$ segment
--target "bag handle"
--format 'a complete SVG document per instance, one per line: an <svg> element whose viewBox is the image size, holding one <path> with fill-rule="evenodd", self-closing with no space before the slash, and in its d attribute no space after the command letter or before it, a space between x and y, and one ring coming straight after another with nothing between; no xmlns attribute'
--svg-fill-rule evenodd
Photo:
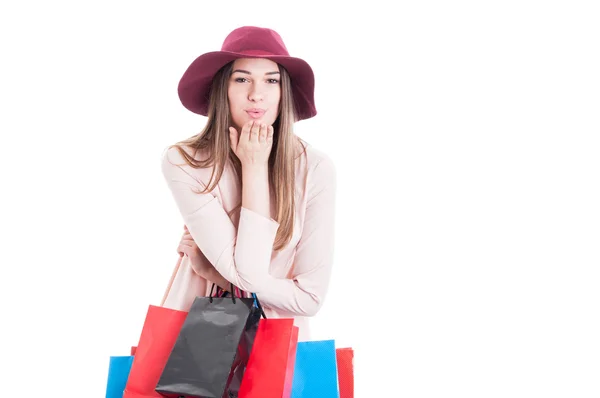
<svg viewBox="0 0 600 398"><path fill-rule="evenodd" d="M236 301L235 298L235 294L234 285L231 283L230 282L231 295L233 303L237 302ZM213 297L213 292L216 285L215 283L212 283L211 290L209 296L209 302L212 303Z"/></svg>
<svg viewBox="0 0 600 398"><path fill-rule="evenodd" d="M164 304L167 298L175 278L180 267L183 256L179 256L166 289L165 290L160 306L164 306ZM262 306L258 298L255 293L251 293L252 297L263 318L267 319ZM230 282L232 300L235 304L235 292L234 285ZM214 288L216 284L214 282L211 287L210 297L210 301L212 304L213 294Z"/></svg>
<svg viewBox="0 0 600 398"><path fill-rule="evenodd" d="M254 299L258 309L260 310L261 314L261 315L264 319L268 319L267 318L262 307L262 306L255 293L253 293L251 294Z"/></svg>
<svg viewBox="0 0 600 398"><path fill-rule="evenodd" d="M167 298L175 278L180 267L183 256L179 256L179 257L173 270L172 275L162 298L160 306L164 306L164 304Z"/></svg>
<svg viewBox="0 0 600 398"><path fill-rule="evenodd" d="M262 306L255 293L251 293L253 300L254 298L254 303L259 310L261 314L261 315L264 319L268 319L267 318ZM231 295L233 303L237 302L236 301L235 295L235 291L233 283L230 283ZM213 301L213 292L216 285L214 282L211 287L209 302L210 301L211 304Z"/></svg>

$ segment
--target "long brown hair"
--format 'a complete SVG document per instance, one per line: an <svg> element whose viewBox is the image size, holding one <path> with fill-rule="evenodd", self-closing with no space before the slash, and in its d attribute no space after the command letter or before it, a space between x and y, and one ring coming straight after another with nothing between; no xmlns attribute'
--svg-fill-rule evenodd
<svg viewBox="0 0 600 398"><path fill-rule="evenodd" d="M278 116L273 125L274 131L273 144L269 158L269 185L274 195L276 212L275 220L280 224L274 243L274 250L279 250L289 243L292 236L295 217L294 211L295 199L295 162L297 149L304 146L302 142L293 132L293 123L297 120L290 77L286 70L278 64L281 81L281 95ZM228 98L228 86L234 62L230 62L216 73L211 86L207 123L200 133L170 146L176 147L190 166L196 168L212 168L210 179L205 189L199 193L211 192L218 184L228 160L232 164L241 185L241 163L231 148L228 129L231 125L231 119ZM183 146L188 146L196 151L200 150L209 154L206 159L198 160L184 150ZM240 209L241 202L234 210Z"/></svg>

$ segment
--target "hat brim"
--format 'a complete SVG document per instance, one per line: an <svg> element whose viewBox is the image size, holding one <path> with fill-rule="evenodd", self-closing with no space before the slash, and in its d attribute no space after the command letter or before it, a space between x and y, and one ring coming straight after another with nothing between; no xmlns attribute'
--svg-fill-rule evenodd
<svg viewBox="0 0 600 398"><path fill-rule="evenodd" d="M314 117L317 113L314 101L314 72L307 62L299 58L280 55L252 55L223 51L215 51L203 54L197 57L188 67L181 78L178 87L178 93L180 100L184 107L194 113L207 116L209 101L209 93L213 78L217 71L230 62L240 58L266 58L283 66L290 76L294 99L298 120Z"/></svg>

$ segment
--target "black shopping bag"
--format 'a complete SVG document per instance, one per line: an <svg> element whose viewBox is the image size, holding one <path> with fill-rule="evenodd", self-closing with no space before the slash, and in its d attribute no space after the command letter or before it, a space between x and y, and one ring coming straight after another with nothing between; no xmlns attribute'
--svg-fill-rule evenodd
<svg viewBox="0 0 600 398"><path fill-rule="evenodd" d="M183 324L178 337L165 366L155 391L166 397L181 398L210 398L237 397L239 389L252 347L260 318L264 313L256 298L222 297L212 297L212 288L210 297L196 297Z"/></svg>

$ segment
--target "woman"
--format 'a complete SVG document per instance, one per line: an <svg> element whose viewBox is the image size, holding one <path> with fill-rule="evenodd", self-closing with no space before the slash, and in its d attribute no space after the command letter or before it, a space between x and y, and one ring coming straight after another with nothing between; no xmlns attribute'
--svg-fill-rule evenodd
<svg viewBox="0 0 600 398"><path fill-rule="evenodd" d="M327 293L332 267L334 239L335 170L330 158L293 134L294 122L315 116L313 71L305 61L290 56L279 34L267 28L242 27L231 32L225 40L221 51L202 54L188 67L179 84L179 94L182 104L192 112L207 116L207 124L201 133L168 148L162 157L162 171L186 226L178 250L195 276L184 282L174 282L168 294L185 295L182 290L208 296L212 282L229 291L231 284L244 291L256 293L268 317L293 317L299 329L299 340L310 340L308 318L317 314Z"/></svg>

